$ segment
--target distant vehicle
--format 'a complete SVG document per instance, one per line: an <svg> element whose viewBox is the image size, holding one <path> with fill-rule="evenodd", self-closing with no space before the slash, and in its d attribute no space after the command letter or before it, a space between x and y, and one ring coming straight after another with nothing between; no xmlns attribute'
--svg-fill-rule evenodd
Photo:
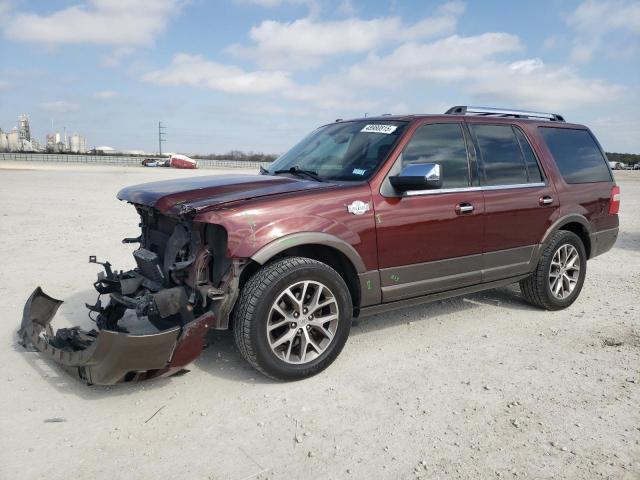
<svg viewBox="0 0 640 480"><path fill-rule="evenodd" d="M353 318L380 315L393 309L518 283L525 301L550 312L568 307L577 299L585 281L588 260L611 249L618 237L620 192L600 145L586 126L567 123L559 114L458 106L441 115L382 116L332 122L316 130L257 175L191 176L126 187L116 197L133 205L140 216L139 231L123 242L140 244L133 254L138 267L125 272L89 257L104 267L93 287L108 299L87 306L95 319L95 329L63 328L56 330L49 324L62 301L49 297L38 286L26 303L20 334L22 342L67 367L74 367L89 384L110 384L163 376L180 371L201 353L208 329L233 330L240 354L255 368L274 379L295 380L317 374L334 361L347 341ZM158 332L135 334L119 321L133 314ZM195 161L175 154L170 163L195 168ZM91 207L79 204L79 212ZM451 365L452 371L465 365Z"/></svg>
<svg viewBox="0 0 640 480"><path fill-rule="evenodd" d="M635 170L640 170L640 163L636 163L633 167L632 169Z"/></svg>
<svg viewBox="0 0 640 480"><path fill-rule="evenodd" d="M621 162L614 162L610 161L609 164L612 170L621 170L625 169L625 164Z"/></svg>
<svg viewBox="0 0 640 480"><path fill-rule="evenodd" d="M150 167L169 167L170 163L169 159L164 159L146 158L141 162L143 166Z"/></svg>
<svg viewBox="0 0 640 480"><path fill-rule="evenodd" d="M192 159L185 155L177 154L173 154L170 159L170 165L172 168L185 169L197 169L197 160Z"/></svg>

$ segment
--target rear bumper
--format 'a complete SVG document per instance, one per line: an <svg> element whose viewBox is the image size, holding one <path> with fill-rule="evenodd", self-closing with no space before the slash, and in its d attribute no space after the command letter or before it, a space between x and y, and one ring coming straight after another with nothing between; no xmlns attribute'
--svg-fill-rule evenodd
<svg viewBox="0 0 640 480"><path fill-rule="evenodd" d="M619 228L615 227L610 229L598 231L590 234L591 253L590 257L592 258L606 252L612 248L616 241L618 236Z"/></svg>
<svg viewBox="0 0 640 480"><path fill-rule="evenodd" d="M184 324L154 334L138 335L105 329L86 331L77 328L54 331L50 323L63 302L46 295L39 286L31 295L25 305L19 335L24 346L32 346L56 362L68 368L77 369L79 376L90 384L107 385L168 375L181 369L193 361L203 349L207 330L214 322L214 314L208 312ZM64 345L56 344L55 338L60 338L60 333L67 338L71 335L76 341Z"/></svg>

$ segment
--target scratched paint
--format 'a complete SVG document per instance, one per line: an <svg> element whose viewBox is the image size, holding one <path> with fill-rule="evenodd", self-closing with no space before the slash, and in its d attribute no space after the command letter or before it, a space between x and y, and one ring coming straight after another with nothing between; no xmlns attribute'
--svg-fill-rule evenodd
<svg viewBox="0 0 640 480"><path fill-rule="evenodd" d="M256 241L255 230L257 225L253 218L253 216L248 212L243 212L242 214L246 219L247 223L249 226L251 230L251 244L255 246L257 239Z"/></svg>

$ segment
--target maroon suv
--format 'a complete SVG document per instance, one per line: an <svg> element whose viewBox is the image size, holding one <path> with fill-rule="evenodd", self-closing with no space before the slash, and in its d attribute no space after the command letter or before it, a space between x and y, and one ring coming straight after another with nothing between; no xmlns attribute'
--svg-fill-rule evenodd
<svg viewBox="0 0 640 480"><path fill-rule="evenodd" d="M585 279L587 260L612 248L618 233L619 191L600 145L587 127L568 123L556 114L455 106L444 115L385 116L336 122L319 128L257 175L220 175L158 182L124 188L117 197L134 205L141 217L141 235L123 241L140 244L134 254L136 269L116 272L107 261L94 287L109 300L87 306L96 320L96 330L51 329L50 322L61 302L36 289L26 304L20 334L23 341L78 372L88 383L107 384L171 374L195 359L204 346L207 329L233 329L239 351L257 370L277 379L300 379L322 371L338 356L347 339L353 318L518 282L525 298L533 305L550 310L564 309L577 299ZM135 331L123 325L122 317L134 314L141 322L153 325L153 333Z"/></svg>

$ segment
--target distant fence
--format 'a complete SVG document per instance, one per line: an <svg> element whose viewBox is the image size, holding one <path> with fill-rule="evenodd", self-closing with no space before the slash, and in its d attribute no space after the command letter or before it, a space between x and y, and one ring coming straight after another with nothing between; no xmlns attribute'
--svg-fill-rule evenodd
<svg viewBox="0 0 640 480"><path fill-rule="evenodd" d="M53 163L71 163L103 165L140 166L144 158L156 158L154 157L141 157L106 155L63 154L26 153L0 153L0 161L13 161L30 162ZM245 161L229 159L214 160L204 159L197 159L199 168L258 168L266 163L251 161Z"/></svg>

